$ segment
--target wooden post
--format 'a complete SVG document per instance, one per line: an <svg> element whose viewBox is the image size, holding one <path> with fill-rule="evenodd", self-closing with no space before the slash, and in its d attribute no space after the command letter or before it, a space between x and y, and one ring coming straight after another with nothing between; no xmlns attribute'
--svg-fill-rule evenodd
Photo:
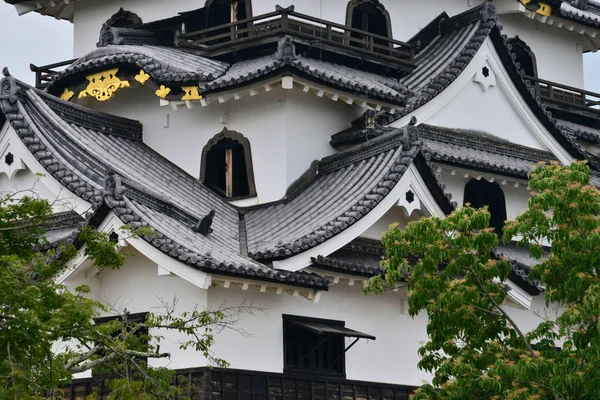
<svg viewBox="0 0 600 400"><path fill-rule="evenodd" d="M232 149L226 149L225 154L225 165L226 181L225 179L226 187L226 197L233 197L233 177L232 166L233 168L232 161L233 163Z"/></svg>
<svg viewBox="0 0 600 400"><path fill-rule="evenodd" d="M230 21L232 24L236 22L237 22L237 15L238 3L237 1L233 1L230 6ZM237 25L232 25L231 30L231 41L234 41L236 38Z"/></svg>
<svg viewBox="0 0 600 400"><path fill-rule="evenodd" d="M287 12L284 11L281 16L281 27L284 32L288 30L288 16Z"/></svg>

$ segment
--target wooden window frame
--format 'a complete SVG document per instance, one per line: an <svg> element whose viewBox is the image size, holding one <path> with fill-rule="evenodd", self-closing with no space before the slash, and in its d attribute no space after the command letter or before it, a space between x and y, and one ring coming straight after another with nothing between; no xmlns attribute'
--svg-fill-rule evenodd
<svg viewBox="0 0 600 400"><path fill-rule="evenodd" d="M490 222L490 227L495 228L496 232L501 237L507 216L507 212L506 195L498 183L494 182L490 182L484 179L480 180L474 179L469 180L464 187L463 196L463 205L470 202L467 198L468 191L470 186L475 186L475 189L486 190L485 187L495 187L502 195L502 199L497 199L497 204L502 206L501 210L495 210L493 214L491 208L492 204L486 204L491 215ZM496 229L498 227L491 225L494 221L494 217L500 217L495 213L499 211L503 211L501 227L500 225L500 229ZM472 208L474 206L471 204ZM491 196L488 198L492 198Z"/></svg>
<svg viewBox="0 0 600 400"><path fill-rule="evenodd" d="M202 151L201 159L200 182L205 185L205 183L207 164L207 157L209 150L221 140L227 138L237 142L243 147L246 171L248 183L248 194L246 195L235 197L227 197L228 200L238 200L240 199L256 197L257 193L256 192L251 149L250 143L248 139L238 132L224 128L221 132L217 134L207 142Z"/></svg>
<svg viewBox="0 0 600 400"><path fill-rule="evenodd" d="M346 379L346 371L345 338L341 336L343 352L340 357L340 360L342 367L340 372L334 372L319 370L312 371L307 369L288 367L286 366L287 346L287 338L286 329L289 321L302 321L313 322L336 326L345 327L345 323L344 321L315 318L294 315L282 314L283 324L283 373L290 376L307 377L329 377Z"/></svg>
<svg viewBox="0 0 600 400"><path fill-rule="evenodd" d="M382 12L384 16L386 21L387 33L387 37L391 39L393 38L392 27L391 22L391 18L389 13L381 2L377 0L352 0L348 2L346 16L346 26L352 27L352 22L353 12L356 7L364 3L371 3Z"/></svg>
<svg viewBox="0 0 600 400"><path fill-rule="evenodd" d="M246 12L246 19L250 19L253 17L252 8L252 0L244 0L245 4ZM204 7L207 11L209 7L213 5L213 3L218 0L207 0L205 3ZM229 1L232 3L234 0Z"/></svg>

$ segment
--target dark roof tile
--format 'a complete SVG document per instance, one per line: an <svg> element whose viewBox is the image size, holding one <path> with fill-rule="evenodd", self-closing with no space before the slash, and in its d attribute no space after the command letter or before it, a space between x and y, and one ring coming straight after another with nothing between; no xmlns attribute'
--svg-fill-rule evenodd
<svg viewBox="0 0 600 400"><path fill-rule="evenodd" d="M211 272L316 288L326 290L329 283L321 276L300 272L278 271L240 255L239 230L238 226L239 218L237 210L173 164L151 149L141 141L96 131L69 120L64 120L48 105L57 100L8 76L3 80L0 107L19 136L39 162L60 182L78 196L92 203L94 210L99 210L103 201L123 221L136 227L149 225L157 234L145 240L165 253L191 266ZM216 214L213 233L207 236L194 232L191 226L211 210L216 210ZM73 114L86 113L86 109L64 102ZM95 119L106 118L107 125L111 123L112 116L94 112ZM70 232L57 231L58 240Z"/></svg>

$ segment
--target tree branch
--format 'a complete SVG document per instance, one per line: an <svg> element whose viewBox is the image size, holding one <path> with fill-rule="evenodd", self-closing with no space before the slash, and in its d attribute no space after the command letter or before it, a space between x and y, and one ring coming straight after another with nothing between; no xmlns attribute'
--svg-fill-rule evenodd
<svg viewBox="0 0 600 400"><path fill-rule="evenodd" d="M530 344L527 340L525 336L517 325L509 315L505 311L495 300L487 290L480 280L476 273L470 267L469 270L474 278L477 284L480 289L490 301L496 310L510 323L524 343L532 358L538 358Z"/></svg>

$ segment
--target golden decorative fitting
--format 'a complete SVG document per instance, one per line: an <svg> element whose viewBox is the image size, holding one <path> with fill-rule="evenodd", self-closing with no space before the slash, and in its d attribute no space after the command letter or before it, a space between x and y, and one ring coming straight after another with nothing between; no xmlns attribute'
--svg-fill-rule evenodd
<svg viewBox="0 0 600 400"><path fill-rule="evenodd" d="M163 99L170 93L171 89L163 85L162 84L158 90L156 90L155 94L159 97Z"/></svg>
<svg viewBox="0 0 600 400"><path fill-rule="evenodd" d="M549 17L553 15L553 11L552 7L549 4L541 2L539 3L540 7L537 12L538 14Z"/></svg>
<svg viewBox="0 0 600 400"><path fill-rule="evenodd" d="M539 7L535 12L540 15L548 17L552 16L553 12L553 8L548 4L543 2L537 2L537 3ZM526 6L534 0L520 0L521 3Z"/></svg>
<svg viewBox="0 0 600 400"><path fill-rule="evenodd" d="M74 92L69 90L68 88L65 88L63 92L61 93L59 97L63 100L68 101L74 96Z"/></svg>
<svg viewBox="0 0 600 400"><path fill-rule="evenodd" d="M181 100L201 100L203 97L199 94L197 86L185 86L181 87L181 88L184 92L185 93Z"/></svg>
<svg viewBox="0 0 600 400"><path fill-rule="evenodd" d="M150 77L151 76L144 71L145 70L140 70L139 74L134 77L136 81L137 81L143 85Z"/></svg>
<svg viewBox="0 0 600 400"><path fill-rule="evenodd" d="M119 79L116 75L118 71L118 68L113 69L87 76L86 78L89 82L88 86L79 94L79 98L82 98L90 96L94 97L99 101L106 101L111 99L117 91L122 88L130 86L129 82Z"/></svg>

